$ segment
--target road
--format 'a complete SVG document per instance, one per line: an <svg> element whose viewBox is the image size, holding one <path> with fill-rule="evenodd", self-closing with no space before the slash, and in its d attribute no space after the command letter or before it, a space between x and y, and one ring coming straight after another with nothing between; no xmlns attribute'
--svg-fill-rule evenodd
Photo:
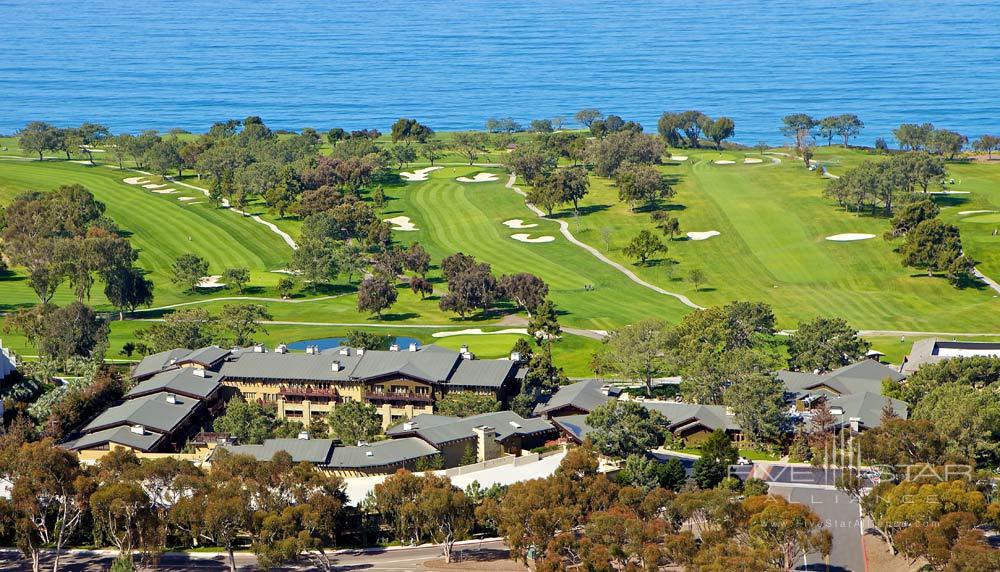
<svg viewBox="0 0 1000 572"><path fill-rule="evenodd" d="M425 570L422 563L441 557L441 550L437 547L428 547L397 550L354 552L339 555L336 563L339 570L366 572L418 572ZM156 568L143 568L160 572L183 572L188 571L211 572L228 572L228 565L223 555L191 553L167 553L162 555ZM75 551L61 558L60 570L71 572L104 572L110 567L114 559L113 554L82 551ZM471 559L481 556L505 558L507 553L501 542L496 541L468 544L456 548L456 560ZM0 569L12 572L31 572L30 563L22 558L18 552L4 551L0 553ZM251 553L237 553L237 567L242 572L256 571L256 559ZM283 571L305 571L316 569L306 565L273 569ZM47 561L43 561L43 570L46 566Z"/></svg>

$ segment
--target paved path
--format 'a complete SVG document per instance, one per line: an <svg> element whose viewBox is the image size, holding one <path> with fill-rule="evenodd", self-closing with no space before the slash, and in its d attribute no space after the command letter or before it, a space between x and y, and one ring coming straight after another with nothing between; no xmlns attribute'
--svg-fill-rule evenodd
<svg viewBox="0 0 1000 572"><path fill-rule="evenodd" d="M138 309L131 313L135 314L159 311L181 307L217 302L228 301L254 301L297 304L329 300L338 298L347 294L339 294L313 298L299 299L289 299L266 297L242 296L236 296L218 297L148 308Z"/></svg>
<svg viewBox="0 0 1000 572"><path fill-rule="evenodd" d="M532 204L525 201L526 206L540 218L548 220L553 220L559 224L562 235L570 242L585 250L604 263L616 269L637 284L659 293L673 297L677 299L687 306L696 309L705 309L682 294L670 292L643 280L630 270L607 257L597 249L575 238L571 232L568 223L563 220L547 218L545 213ZM527 197L526 193L519 188L515 186L516 174L511 174L505 186L522 196Z"/></svg>

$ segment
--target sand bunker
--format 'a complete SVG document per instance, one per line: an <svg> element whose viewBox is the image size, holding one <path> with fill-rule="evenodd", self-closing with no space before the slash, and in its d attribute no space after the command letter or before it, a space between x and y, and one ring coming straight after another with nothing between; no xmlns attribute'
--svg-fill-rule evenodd
<svg viewBox="0 0 1000 572"><path fill-rule="evenodd" d="M181 201L192 201L196 199L193 197L188 197L184 196L186 197L178 197L178 200Z"/></svg>
<svg viewBox="0 0 1000 572"><path fill-rule="evenodd" d="M400 216L383 220L384 222L388 222L393 225L392 230L401 231L415 231L419 230L408 216Z"/></svg>
<svg viewBox="0 0 1000 572"><path fill-rule="evenodd" d="M681 162L685 161L689 158L687 156L677 155L672 155L669 159L670 161L674 161Z"/></svg>
<svg viewBox="0 0 1000 572"><path fill-rule="evenodd" d="M759 158L745 158L743 162L745 163L743 164L758 164L763 162L763 160Z"/></svg>
<svg viewBox="0 0 1000 572"><path fill-rule="evenodd" d="M729 160L716 160L712 162L717 165L731 165L735 164L735 161Z"/></svg>
<svg viewBox="0 0 1000 572"><path fill-rule="evenodd" d="M954 195L959 194L970 194L970 192L966 191L943 190L938 191L932 191L928 194Z"/></svg>
<svg viewBox="0 0 1000 572"><path fill-rule="evenodd" d="M142 184L143 188L150 189L157 189L164 188L168 186L167 184L159 184L151 183L149 184Z"/></svg>
<svg viewBox="0 0 1000 572"><path fill-rule="evenodd" d="M195 201L184 203L186 205L192 205L203 204L207 201L199 201L195 200Z"/></svg>
<svg viewBox="0 0 1000 572"><path fill-rule="evenodd" d="M824 238L829 241L842 242L865 240L875 238L876 235L863 233L844 233L842 234L832 235Z"/></svg>
<svg viewBox="0 0 1000 572"><path fill-rule="evenodd" d="M276 269L269 272L296 276L302 273L299 271L287 269Z"/></svg>
<svg viewBox="0 0 1000 572"><path fill-rule="evenodd" d="M149 183L149 180L145 177L130 177L123 179L123 182L130 185L139 185Z"/></svg>
<svg viewBox="0 0 1000 572"><path fill-rule="evenodd" d="M467 183L477 183L497 181L499 177L493 173L479 172L473 178L465 177L458 177L456 180L460 182Z"/></svg>
<svg viewBox="0 0 1000 572"><path fill-rule="evenodd" d="M686 235L690 240L698 241L705 240L712 237L720 235L720 232L715 230L708 230L710 231L705 231L687 232Z"/></svg>
<svg viewBox="0 0 1000 572"><path fill-rule="evenodd" d="M510 228L515 229L523 229L534 228L538 226L538 225L534 223L528 224L524 224L524 221L521 219L512 219L504 222L502 224Z"/></svg>
<svg viewBox="0 0 1000 572"><path fill-rule="evenodd" d="M428 180L429 175L431 172L444 168L439 166L434 166L417 170L413 172L401 172L400 177L409 182L425 181Z"/></svg>
<svg viewBox="0 0 1000 572"><path fill-rule="evenodd" d="M547 235L531 238L529 234L525 233L519 233L517 234L511 235L510 239L511 238L518 241L526 243L545 243L554 241L556 237Z"/></svg>
<svg viewBox="0 0 1000 572"><path fill-rule="evenodd" d="M214 275L210 276L206 276L201 278L197 286L200 288L222 288L227 285L224 283L220 283L221 275Z"/></svg>
<svg viewBox="0 0 1000 572"><path fill-rule="evenodd" d="M526 328L512 328L485 332L479 328L463 329L465 330L437 332L432 334L432 337L437 338L441 338L465 335L483 335L506 334L528 335L528 332Z"/></svg>
<svg viewBox="0 0 1000 572"><path fill-rule="evenodd" d="M972 210L970 211L961 211L957 213L960 215L967 215L976 214L989 213L998 212L994 210Z"/></svg>
<svg viewBox="0 0 1000 572"><path fill-rule="evenodd" d="M176 189L172 188L167 188L165 189L160 189L152 190L153 193L158 194L173 194L177 192Z"/></svg>

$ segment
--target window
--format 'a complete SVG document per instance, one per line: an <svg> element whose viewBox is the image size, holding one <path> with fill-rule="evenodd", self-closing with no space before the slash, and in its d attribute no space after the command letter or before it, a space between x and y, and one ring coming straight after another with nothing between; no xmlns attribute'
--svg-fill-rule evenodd
<svg viewBox="0 0 1000 572"><path fill-rule="evenodd" d="M407 393L409 389L405 386L401 386L393 385L390 390L394 393Z"/></svg>
<svg viewBox="0 0 1000 572"><path fill-rule="evenodd" d="M429 388L427 387L416 387L415 389L415 393L419 395L425 395L429 394Z"/></svg>

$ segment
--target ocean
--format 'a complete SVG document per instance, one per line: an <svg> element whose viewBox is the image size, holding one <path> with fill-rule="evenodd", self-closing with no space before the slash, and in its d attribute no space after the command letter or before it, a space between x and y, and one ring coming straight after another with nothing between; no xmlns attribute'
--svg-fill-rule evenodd
<svg viewBox="0 0 1000 572"><path fill-rule="evenodd" d="M984 133L1000 134L1000 1L792 1L604 2L593 0L525 2L503 0L451 2L439 1L238 2L233 0L112 2L103 0L75 3L29 0L0 0L0 133L11 133L30 120L46 120L62 126L88 121L106 124L116 132L178 128L204 132L213 121L259 114L272 128L378 128L384 131L399 116L413 117L438 130L482 128L487 117L512 117L526 125L533 118L571 117L580 108L593 107L641 122L651 132L661 112L695 109L736 119L736 142L781 144L780 117L793 111L824 115L856 112L868 126L858 141L869 143L902 122L929 122L976 137Z"/></svg>

